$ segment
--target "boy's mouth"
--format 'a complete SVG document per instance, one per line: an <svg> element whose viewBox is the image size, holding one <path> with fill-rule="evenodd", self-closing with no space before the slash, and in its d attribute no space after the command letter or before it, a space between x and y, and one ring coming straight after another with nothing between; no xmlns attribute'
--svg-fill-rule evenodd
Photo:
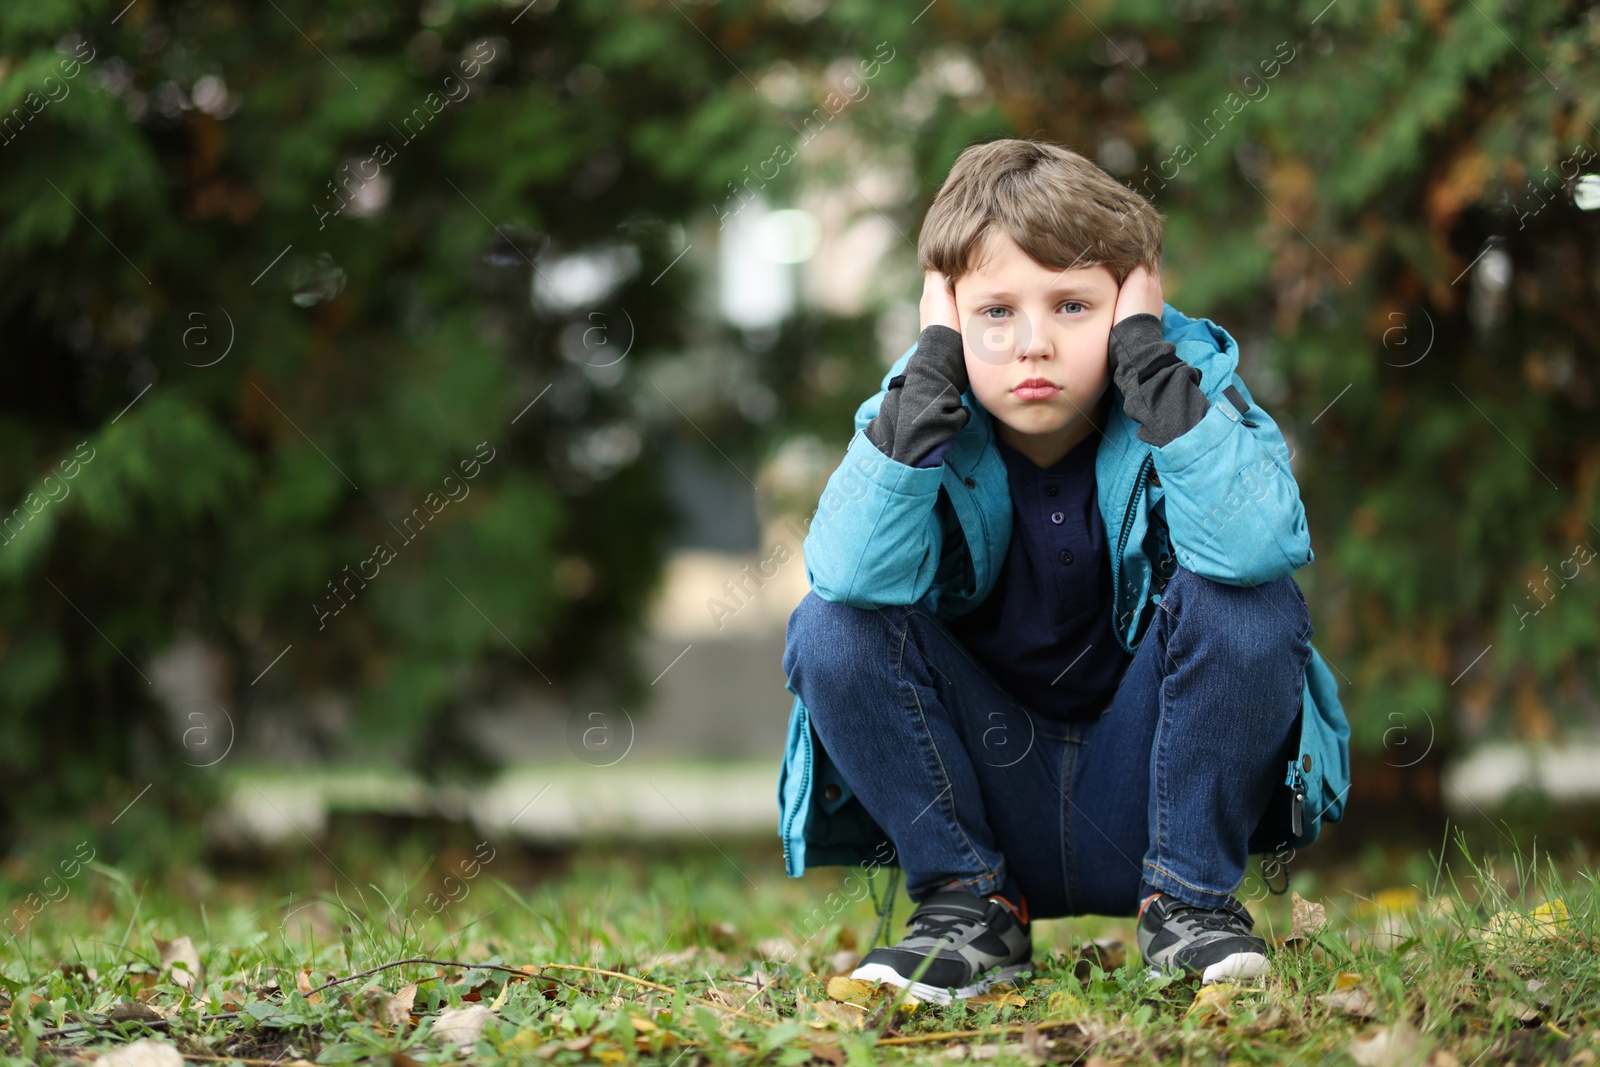
<svg viewBox="0 0 1600 1067"><path fill-rule="evenodd" d="M1058 394L1061 390L1059 386L1043 378L1036 377L1028 379L1014 387L1012 391L1017 398L1023 400L1037 400L1048 399Z"/></svg>

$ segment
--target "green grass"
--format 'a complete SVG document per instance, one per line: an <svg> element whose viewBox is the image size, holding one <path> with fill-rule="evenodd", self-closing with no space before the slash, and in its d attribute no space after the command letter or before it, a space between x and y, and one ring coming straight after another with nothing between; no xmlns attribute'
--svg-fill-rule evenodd
<svg viewBox="0 0 1600 1067"><path fill-rule="evenodd" d="M1190 984L1143 976L1128 920L1091 918L1035 922L1035 973L1002 1002L897 1007L881 992L857 1007L829 1000L827 979L867 949L878 919L864 883L835 868L788 880L768 841L692 851L592 847L570 856L536 856L504 846L444 843L431 853L413 840L279 856L259 867L135 877L66 849L58 859L8 860L0 871L0 892L19 937L0 948L0 1063L71 1062L145 1036L173 1044L195 1062L438 1063L864 1063L986 1058L1014 1062L1405 1064L1593 1063L1600 970L1596 887L1585 856L1503 853L1485 858L1452 841L1447 864L1415 854L1398 870L1296 870L1293 889L1325 906L1328 923L1311 941L1277 950L1269 979L1200 997ZM441 1011L476 1003L494 1014L463 1060L433 1031ZM1244 894L1266 936L1289 933L1289 899L1254 892L1248 879ZM158 943L190 937L205 970L191 992L182 968L163 967ZM135 1019L103 1027L116 1005L144 1003L167 1018L162 1030ZM385 1013L391 996L415 984L411 1012ZM1530 914L1560 900L1567 917L1543 923ZM339 980L415 956L469 965L414 963ZM890 937L897 937L911 906L900 893ZM299 990L338 982L311 999Z"/></svg>

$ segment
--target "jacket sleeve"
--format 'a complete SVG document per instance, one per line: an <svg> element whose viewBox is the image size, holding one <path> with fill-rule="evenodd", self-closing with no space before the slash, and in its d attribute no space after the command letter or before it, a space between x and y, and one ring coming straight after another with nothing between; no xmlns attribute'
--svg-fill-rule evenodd
<svg viewBox="0 0 1600 1067"><path fill-rule="evenodd" d="M884 374L883 389L859 405L855 417L856 430L845 456L827 482L802 547L811 588L823 599L864 607L915 604L930 590L941 557L943 534L934 509L945 467L914 467L888 458L862 431L877 413L891 378L901 371L915 349L915 344Z"/></svg>
<svg viewBox="0 0 1600 1067"><path fill-rule="evenodd" d="M1194 573L1233 586L1255 586L1290 574L1314 560L1304 510L1289 462L1292 456L1274 420L1253 401L1239 374L1230 371L1227 383L1206 390L1211 405L1201 421L1182 435L1152 451L1155 470L1163 487L1166 517L1177 563Z"/></svg>

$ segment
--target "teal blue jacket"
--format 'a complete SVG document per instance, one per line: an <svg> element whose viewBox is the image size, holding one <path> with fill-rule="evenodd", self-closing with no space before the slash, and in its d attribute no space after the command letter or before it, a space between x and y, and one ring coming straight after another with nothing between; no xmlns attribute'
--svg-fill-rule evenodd
<svg viewBox="0 0 1600 1067"><path fill-rule="evenodd" d="M1211 404L1202 421L1163 447L1142 442L1116 391L1096 460L1097 493L1113 575L1113 611L1118 642L1130 653L1136 649L1153 611L1156 562L1169 557L1193 573L1226 584L1252 587L1291 574L1314 559L1287 445L1272 418L1255 403L1237 372L1238 345L1226 331L1205 319L1191 319L1167 304L1161 316L1164 338L1176 344L1178 357L1201 371L1200 388ZM1011 539L1012 511L1007 473L994 441L993 419L968 389L961 398L971 415L938 467L918 468L890 460L861 432L876 414L892 377L902 372L917 347L913 344L885 373L878 393L861 404L855 414L856 433L824 490L803 543L811 589L824 599L865 607L913 604L943 620L970 612L992 591ZM886 837L860 803L811 728L807 710L791 684L794 697L777 791L786 870L796 878L809 866L876 863L874 848ZM1349 784L1349 728L1328 666L1314 647L1306 673L1298 759L1286 767L1286 784L1304 791L1302 834L1289 842L1296 849L1316 840L1322 820L1340 821Z"/></svg>

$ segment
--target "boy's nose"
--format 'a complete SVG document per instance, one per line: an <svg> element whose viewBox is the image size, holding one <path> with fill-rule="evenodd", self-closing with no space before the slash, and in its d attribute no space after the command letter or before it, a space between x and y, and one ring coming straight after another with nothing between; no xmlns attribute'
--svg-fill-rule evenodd
<svg viewBox="0 0 1600 1067"><path fill-rule="evenodd" d="M1047 330L1035 328L1031 319L1026 315L1017 317L1015 329L1016 333L1013 339L1013 350L1017 358L1048 359L1053 356L1053 345Z"/></svg>

